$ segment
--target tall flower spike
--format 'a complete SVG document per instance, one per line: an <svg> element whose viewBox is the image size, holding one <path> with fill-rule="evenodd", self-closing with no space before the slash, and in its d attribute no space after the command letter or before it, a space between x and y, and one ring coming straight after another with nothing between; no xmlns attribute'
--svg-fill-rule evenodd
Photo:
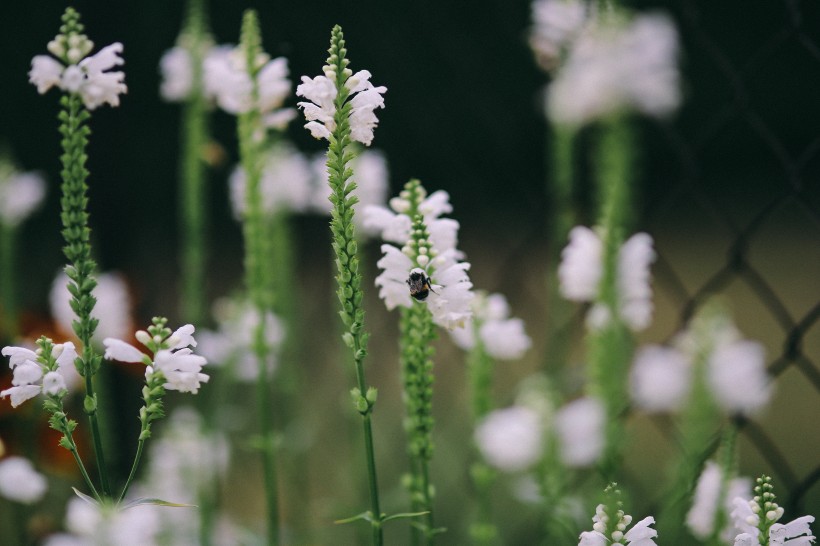
<svg viewBox="0 0 820 546"><path fill-rule="evenodd" d="M354 213L358 199L352 193L357 184L350 179L355 175L349 165L353 155L351 144L354 123L350 115L352 105L348 104L351 93L360 91L349 65L342 28L337 25L332 30L327 64L323 70L325 75L312 80L304 76L296 93L319 103L301 103L309 120L321 120L308 123L308 129L317 130L329 141L327 160L328 181L331 191L330 200L332 204L330 227L337 271L338 297L341 305L340 314L345 327L343 340L352 353L356 373L357 385L351 392L356 410L362 417L370 499L370 509L366 519L371 523L373 545L383 544L382 516L380 508L371 420L377 397L376 389L368 386L365 376L364 361L367 354L368 333L364 329L363 294L359 269L359 252L355 234Z"/></svg>
<svg viewBox="0 0 820 546"><path fill-rule="evenodd" d="M67 8L62 18L63 24L58 35L47 45L48 49L59 61L47 56L38 56L33 59L30 79L42 94L54 85L66 93L61 98L62 110L59 115L62 148L62 182L61 216L65 241L64 252L69 262L65 272L70 280L68 288L72 295L72 308L77 316L74 329L82 345L81 363L77 368L86 381L86 395L83 406L89 417L96 461L103 494L110 497L111 493L105 469L105 462L97 415L98 404L93 381L101 360L91 344L98 322L92 315L96 301L92 293L96 285L94 274L97 265L92 258L88 223L86 151L90 130L87 124L91 110L105 103L115 106L119 105L119 95L126 92L123 72L105 72L122 63L122 44L117 43L107 46L93 56L88 56L94 45L83 32L78 13L72 8Z"/></svg>
<svg viewBox="0 0 820 546"><path fill-rule="evenodd" d="M593 531L582 533L579 538L579 546L605 546L612 545L643 546L658 546L654 540L658 535L657 531L651 527L655 522L654 518L649 516L631 526L633 517L624 512L620 498L620 492L614 483L608 486L605 491L608 497L607 504L599 504L596 508L596 513L593 519Z"/></svg>
<svg viewBox="0 0 820 546"><path fill-rule="evenodd" d="M734 541L735 546L807 546L813 543L816 539L809 526L816 519L812 516L803 516L785 524L778 523L784 514L784 509L775 502L776 498L773 492L772 479L765 475L757 479L753 498L749 501L737 496L733 501L735 508L731 515L736 528L741 532L735 536Z"/></svg>

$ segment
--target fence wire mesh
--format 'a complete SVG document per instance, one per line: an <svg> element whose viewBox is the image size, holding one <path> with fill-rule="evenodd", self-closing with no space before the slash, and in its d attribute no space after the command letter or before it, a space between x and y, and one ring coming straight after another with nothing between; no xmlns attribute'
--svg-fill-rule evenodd
<svg viewBox="0 0 820 546"><path fill-rule="evenodd" d="M741 327L759 333L768 347L768 369L776 384L789 398L800 397L795 415L744 420L741 435L780 482L787 510L804 513L807 493L820 483L820 461L816 447L817 417L820 404L820 357L818 350L820 311L816 281L820 272L820 209L818 205L820 140L817 129L817 101L809 100L820 89L820 46L818 40L819 3L794 0L747 5L678 0L670 8L677 19L685 53L689 100L677 121L648 129L656 139L657 154L672 160L676 170L652 173L665 187L646 192L644 226L651 232L675 231L672 218L688 217L683 229L658 242L656 291L677 309L677 323L666 334L673 335L709 297L724 296L733 304ZM785 444L777 428L789 418L803 424L790 430L798 435ZM742 13L747 9L766 11L753 20L768 24L754 28L744 25ZM794 452L808 453L809 465L794 462ZM688 253L671 249L671 240L688 248ZM797 373L800 380L792 377L785 387L786 376Z"/></svg>

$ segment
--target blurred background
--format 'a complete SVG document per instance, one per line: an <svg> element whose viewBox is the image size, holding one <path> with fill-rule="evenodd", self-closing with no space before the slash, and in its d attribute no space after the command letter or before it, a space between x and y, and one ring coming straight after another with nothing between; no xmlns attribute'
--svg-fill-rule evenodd
<svg viewBox="0 0 820 546"><path fill-rule="evenodd" d="M639 171L634 182L639 201L636 226L654 236L659 257L654 267L656 318L639 342L668 341L708 296L722 294L744 336L764 342L777 391L768 410L742 428L742 474L771 473L791 515L820 514L820 288L820 26L820 4L807 0L779 0L751 5L741 1L672 0L668 2L623 2L636 10L661 10L673 16L681 37L684 104L676 116L664 122L638 121ZM217 43L236 43L243 9L258 9L266 52L287 57L293 80L320 73L333 23L343 26L353 69L369 69L374 83L388 87L373 147L386 153L393 194L411 177L419 177L429 190L448 190L476 287L508 295L514 315L524 318L535 346L522 361L499 366L495 390L497 404L508 405L522 379L544 368L546 318L550 310L546 281L557 242L549 242L548 156L549 132L543 113L543 91L548 79L536 66L526 40L531 17L529 2L246 2L210 0L211 27ZM99 268L123 272L135 302L134 324L145 326L156 313L178 318L177 167L180 107L160 100L158 60L173 45L182 23L182 1L107 2L73 1L97 47L122 41L128 90L120 108L94 111L89 164L92 238ZM352 544L361 528L333 526L332 520L360 512L364 497L358 425L347 394L351 370L340 364L327 217L294 217L300 321L318 340L302 350L297 374L301 395L290 398L285 429L295 455L283 457L283 495L284 519L300 522L307 544ZM36 336L49 320L48 292L56 272L64 265L59 230L59 147L56 92L42 98L26 80L31 60L57 32L65 2L45 0L5 5L0 20L0 144L12 151L20 169L42 171L50 182L46 205L21 229L21 260L23 331ZM438 523L449 528L447 544L465 543L469 424L463 357L444 335L438 343L435 402L437 448L432 470L438 490ZM387 313L371 288L367 302L372 338L368 380L381 391L375 419L378 462L387 512L403 510L405 494L399 483L405 464L396 345L396 314ZM226 177L237 159L234 117L215 111L211 130L224 158L210 173L208 297L227 295L241 286L243 241L227 200ZM629 480L642 515L658 503L656 484L673 449L663 432L668 422L630 417ZM262 517L255 457L240 447L225 487L226 507L241 522L252 526ZM136 433L140 374L116 371L118 420L112 427L128 455ZM539 508L501 502L512 494L502 489L498 507L507 544L527 544L539 532ZM583 145L579 147L575 198L578 217L588 224L595 218ZM0 436L13 448L21 414L0 403ZM287 135L305 153L324 150L296 120ZM375 277L378 243L367 248L366 285ZM389 543L401 544L407 534L395 523ZM576 348L570 364L579 371L584 353Z"/></svg>

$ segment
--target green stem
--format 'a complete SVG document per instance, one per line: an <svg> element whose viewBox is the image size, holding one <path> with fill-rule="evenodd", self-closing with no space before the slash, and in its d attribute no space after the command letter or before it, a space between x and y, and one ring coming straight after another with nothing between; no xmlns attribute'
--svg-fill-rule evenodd
<svg viewBox="0 0 820 546"><path fill-rule="evenodd" d="M118 503L123 501L134 478L140 462L144 447L145 441L144 439L139 439L137 449L135 456L129 475L121 493L118 498Z"/></svg>
<svg viewBox="0 0 820 546"><path fill-rule="evenodd" d="M18 315L17 304L16 273L15 268L17 263L16 256L16 227L0 223L0 305L3 311L3 329L4 339L11 341L18 337Z"/></svg>
<svg viewBox="0 0 820 546"><path fill-rule="evenodd" d="M61 173L63 179L61 204L62 212L63 234L66 244L64 252L69 261L66 272L70 279L69 283L74 285L73 306L78 318L73 327L82 345L82 374L85 380L86 390L84 408L89 418L96 462L103 494L108 498L112 495L105 467L105 462L97 415L97 399L94 391L93 378L100 365L100 356L95 353L91 340L98 322L92 315L96 300L92 294L96 281L93 276L96 264L91 257L90 230L88 226L87 197L87 177L89 173L85 167L87 142L87 137L90 131L86 123L90 116L78 94L62 96L61 103L63 107L60 115L63 152L61 159L63 166Z"/></svg>
<svg viewBox="0 0 820 546"><path fill-rule="evenodd" d="M362 417L364 433L364 446L367 465L370 500L370 519L374 546L383 544L382 512L380 508L375 457L371 426L372 413L375 402L375 391L367 387L364 366L368 334L364 329L363 295L359 270L359 253L353 221L357 199L351 195L352 183L347 182L352 175L347 166L353 155L351 144L349 116L352 106L347 102L349 91L345 84L348 75L345 43L341 27L333 27L328 62L335 68L337 95L335 99L334 129L330 137L327 162L333 207L330 224L333 241L332 245L336 256L338 295L341 306L340 315L347 330L343 336L346 345L351 349L356 371L358 395L356 399L357 410Z"/></svg>
<svg viewBox="0 0 820 546"><path fill-rule="evenodd" d="M468 355L467 360L468 376L471 388L471 401L473 417L473 430L492 409L491 390L494 361L487 353L479 336L480 323L474 318L473 326L476 343ZM477 462L471 466L470 476L475 494L477 506L474 512L474 520L471 526L471 536L475 544L491 545L495 543L497 536L497 528L492 522L492 485L495 479L495 474L485 463ZM474 456L478 459L480 455L477 449L473 449Z"/></svg>
<svg viewBox="0 0 820 546"><path fill-rule="evenodd" d="M260 310L260 319L256 334L256 352L259 368L259 374L257 379L258 413L260 422L261 448L263 471L264 488L266 500L266 513L268 544L272 546L279 544L279 518L276 465L276 451L273 421L273 408L270 384L269 349L264 338L266 321L264 310Z"/></svg>
<svg viewBox="0 0 820 546"><path fill-rule="evenodd" d="M181 136L182 160L180 171L180 217L182 221L182 311L186 321L197 324L202 322L206 315L205 270L205 240L206 169L203 154L208 135L206 103L202 91L202 63L204 35L204 13L199 2L192 0L189 4L187 25L184 32L187 40L186 48L191 58L192 74L192 87L191 94L184 106Z"/></svg>
<svg viewBox="0 0 820 546"><path fill-rule="evenodd" d="M548 153L550 163L547 167L550 174L548 193L551 210L549 232L550 256L553 263L559 263L562 250L566 244L569 232L578 221L573 204L573 156L575 139L577 132L573 129L555 124ZM570 330L572 326L572 305L560 295L557 269L553 267L548 269L547 280L549 312L546 317L547 345L544 361L546 369L554 374L565 368L570 344Z"/></svg>

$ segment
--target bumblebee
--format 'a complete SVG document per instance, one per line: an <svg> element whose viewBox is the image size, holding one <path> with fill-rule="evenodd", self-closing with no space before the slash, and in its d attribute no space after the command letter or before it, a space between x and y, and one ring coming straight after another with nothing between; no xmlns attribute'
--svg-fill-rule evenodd
<svg viewBox="0 0 820 546"><path fill-rule="evenodd" d="M425 301L431 291L436 293L432 288L431 280L429 276L427 276L424 270L420 268L414 268L410 273L409 277L406 281L409 287L411 297L419 301Z"/></svg>

